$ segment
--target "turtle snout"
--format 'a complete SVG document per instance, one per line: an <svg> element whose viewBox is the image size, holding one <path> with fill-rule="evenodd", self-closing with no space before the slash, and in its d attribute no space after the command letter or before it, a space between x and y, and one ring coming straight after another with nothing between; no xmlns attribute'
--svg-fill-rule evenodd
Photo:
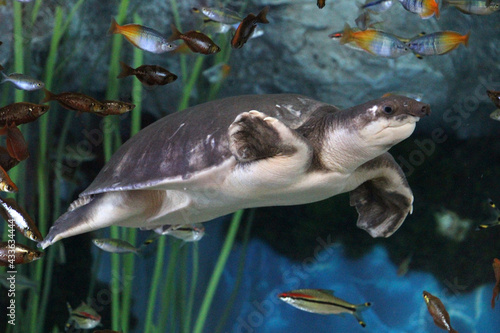
<svg viewBox="0 0 500 333"><path fill-rule="evenodd" d="M418 117L422 117L430 115L431 111L430 106L429 104L421 104L421 106L417 106L411 113L413 115Z"/></svg>

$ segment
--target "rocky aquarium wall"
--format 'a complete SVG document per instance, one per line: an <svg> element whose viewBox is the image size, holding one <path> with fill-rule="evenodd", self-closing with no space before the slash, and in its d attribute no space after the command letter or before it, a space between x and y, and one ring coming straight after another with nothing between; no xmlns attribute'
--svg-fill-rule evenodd
<svg viewBox="0 0 500 333"><path fill-rule="evenodd" d="M150 232L113 226L62 240L44 250L38 261L1 270L0 332L93 332L107 328L116 332L411 332L440 332L422 295L424 290L439 298L448 311L452 327L460 332L499 332L498 306L492 307L493 290L500 277L491 264L500 256L499 212L495 204L500 202L500 167L499 116L491 115L498 108L486 92L500 90L500 3L496 0L457 0L437 1L422 1L433 13L417 14L405 9L405 1L379 1L329 0L323 1L309 0L162 0L66 0L0 1L0 62L4 79L0 85L0 109L19 102L41 103L48 95L41 89L29 90L17 89L11 73L21 73L44 83L44 88L54 94L69 92L85 94L98 101L115 100L135 104L133 111L107 116L68 109L67 105L51 101L49 111L37 120L20 126L21 137L10 120L0 119L3 128L0 140L18 165L7 171L18 193L1 195L3 202L12 197L33 220L42 236L96 176L115 151L139 130L165 116L213 99L249 94L297 93L345 109L390 94L402 94L431 105L431 115L420 120L412 136L389 150L405 174L414 196L413 212L390 238L373 238L356 226L357 213L346 194L306 205L250 209L205 223L201 240L193 242L166 236L151 236ZM177 39L175 51L156 54L138 49L122 35L108 33L113 18L121 25L133 23L152 28L165 38L172 35L172 24L183 33L194 30L205 32L221 48L219 53L208 55L195 53ZM362 312L365 329L348 313L344 316L317 314L299 310L281 301L278 294L303 289L335 290L334 296L356 305L371 302L371 306ZM143 84L136 75L118 78L125 65L135 68L144 65L160 66L176 76L164 85ZM267 23L258 23L254 34L240 49L230 46L237 26L246 15L260 13L268 5ZM425 41L429 53L455 42L448 53L428 56L412 49L412 40L451 30L462 37ZM107 253L92 245L95 238L127 240L140 254ZM207 20L197 9L229 9L240 17L234 27ZM36 250L36 243L4 224L2 243L15 233L15 241ZM377 38L390 33L392 46L377 44ZM339 303L328 298L316 300L338 308ZM397 56L385 57L382 52L402 52ZM21 162L18 146L27 147ZM471 13L482 5L482 15ZM6 279L15 274L15 284ZM94 315L82 319L88 311Z"/></svg>

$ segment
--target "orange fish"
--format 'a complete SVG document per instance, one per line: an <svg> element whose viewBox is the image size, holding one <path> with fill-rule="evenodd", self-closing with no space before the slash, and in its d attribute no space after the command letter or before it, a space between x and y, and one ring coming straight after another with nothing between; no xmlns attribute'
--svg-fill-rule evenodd
<svg viewBox="0 0 500 333"><path fill-rule="evenodd" d="M348 43L353 42L360 48L371 54L391 58L396 58L409 52L409 49L401 39L394 35L382 31L370 29L357 31L350 28L350 26L346 23L340 42L341 45Z"/></svg>
<svg viewBox="0 0 500 333"><path fill-rule="evenodd" d="M13 182L5 170L1 167L0 168L0 191L5 192L11 193L15 193L19 191L17 187Z"/></svg>
<svg viewBox="0 0 500 333"><path fill-rule="evenodd" d="M422 19L428 19L435 15L437 19L440 16L438 3L434 0L398 0L407 11L418 14Z"/></svg>
<svg viewBox="0 0 500 333"><path fill-rule="evenodd" d="M464 44L467 48L470 32L465 35L460 35L459 33L452 31L441 31L430 34L414 37L406 45L414 52L416 56L420 58L423 56L440 55L445 54L457 48L460 44Z"/></svg>
<svg viewBox="0 0 500 333"><path fill-rule="evenodd" d="M91 97L80 93L72 92L67 92L55 94L44 88L45 98L41 101L44 103L51 101L56 101L63 107L69 110L77 111L82 112L97 113L101 113L105 111L105 107L102 103Z"/></svg>
<svg viewBox="0 0 500 333"><path fill-rule="evenodd" d="M121 34L131 43L138 48L146 51L158 54L175 50L177 46L175 44L169 43L166 37L154 29L144 26L136 24L129 24L120 26L113 17L108 34Z"/></svg>
<svg viewBox="0 0 500 333"><path fill-rule="evenodd" d="M494 258L493 264L492 264L495 276L496 281L495 285L493 289L493 294L491 302L492 309L493 308L495 307L495 299L499 300L498 299L498 298L500 291L500 260L496 258Z"/></svg>
<svg viewBox="0 0 500 333"><path fill-rule="evenodd" d="M14 158L18 161L23 161L29 157L29 152L27 144L21 131L15 126L11 127L6 127L0 130L0 134L6 134L7 136L6 142L7 148L8 153L9 152L10 156Z"/></svg>
<svg viewBox="0 0 500 333"><path fill-rule="evenodd" d="M171 27L173 33L169 40L175 40L182 39L192 52L204 54L213 54L218 52L221 50L219 46L214 43L208 36L200 32L192 30L185 33L181 33L172 23Z"/></svg>
<svg viewBox="0 0 500 333"><path fill-rule="evenodd" d="M256 28L258 23L266 24L270 22L265 18L269 10L269 6L267 6L261 10L257 16L251 13L245 17L239 25L231 41L232 47L237 49L242 47L252 35Z"/></svg>
<svg viewBox="0 0 500 333"><path fill-rule="evenodd" d="M445 307L439 298L433 295L426 291L423 291L423 296L429 312L433 318L435 325L441 328L446 330L451 333L459 333L451 327L450 321L450 317Z"/></svg>

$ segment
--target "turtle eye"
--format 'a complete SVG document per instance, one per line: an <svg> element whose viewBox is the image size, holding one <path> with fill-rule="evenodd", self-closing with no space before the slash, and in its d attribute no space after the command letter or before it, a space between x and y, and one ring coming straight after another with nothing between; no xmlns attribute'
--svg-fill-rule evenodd
<svg viewBox="0 0 500 333"><path fill-rule="evenodd" d="M385 114L392 114L393 112L393 108L389 106L385 106L383 110Z"/></svg>

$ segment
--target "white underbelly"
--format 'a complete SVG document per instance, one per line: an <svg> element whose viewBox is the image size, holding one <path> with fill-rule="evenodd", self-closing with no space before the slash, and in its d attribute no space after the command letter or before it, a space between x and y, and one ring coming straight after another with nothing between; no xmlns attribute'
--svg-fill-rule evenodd
<svg viewBox="0 0 500 333"><path fill-rule="evenodd" d="M155 226L166 224L189 224L209 221L217 217L232 213L240 209L256 207L298 205L319 201L347 191L346 186L348 177L340 174L331 174L318 173L304 175L296 179L283 182L264 182L260 179L254 182L237 182L229 177L220 184L211 184L207 183L203 186L194 188L189 186L173 190L166 190L166 195L161 208L155 216L150 217L146 222L144 228L151 228Z"/></svg>

